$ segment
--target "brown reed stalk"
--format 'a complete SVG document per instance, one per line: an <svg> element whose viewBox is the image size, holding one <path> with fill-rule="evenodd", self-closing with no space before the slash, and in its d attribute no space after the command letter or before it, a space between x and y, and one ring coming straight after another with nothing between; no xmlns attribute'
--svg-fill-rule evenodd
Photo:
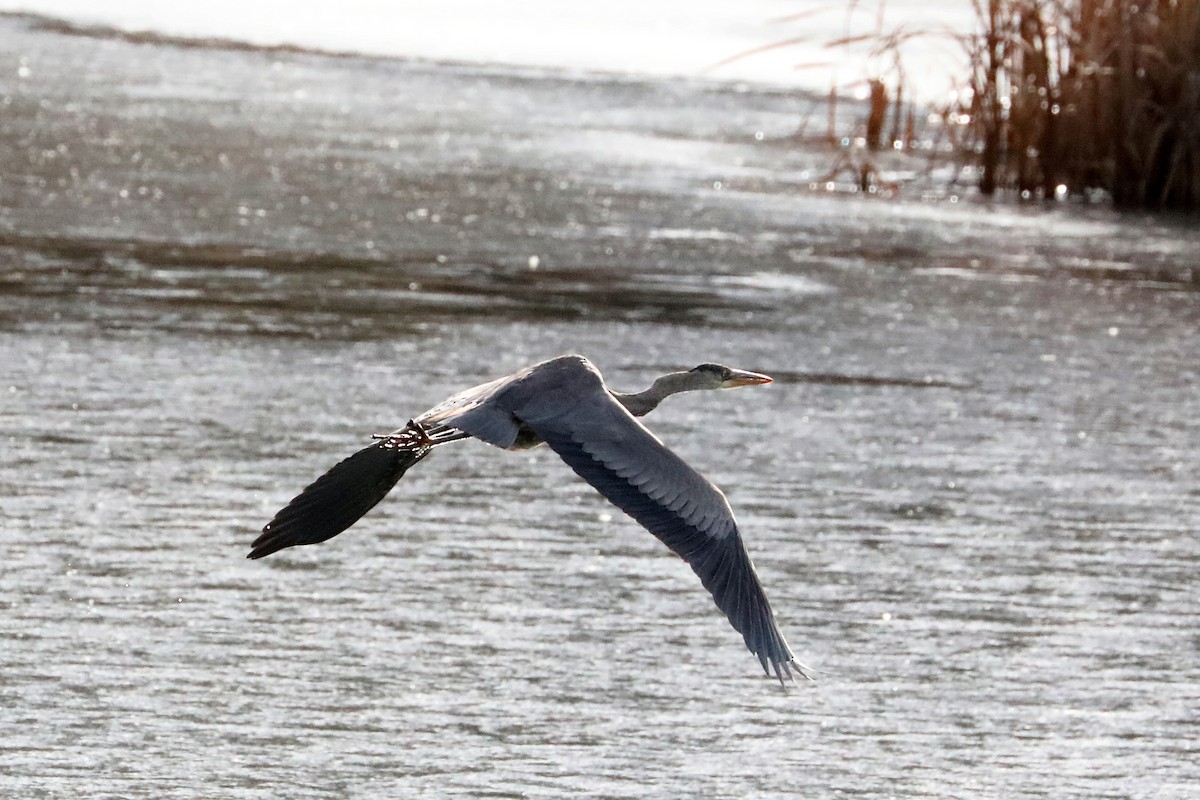
<svg viewBox="0 0 1200 800"><path fill-rule="evenodd" d="M1104 191L1119 208L1200 210L1200 0L974 0L979 30L965 41L972 65L970 120L967 142L979 159L981 192L1012 190L1024 197L1052 197L1063 192L1083 197Z"/></svg>

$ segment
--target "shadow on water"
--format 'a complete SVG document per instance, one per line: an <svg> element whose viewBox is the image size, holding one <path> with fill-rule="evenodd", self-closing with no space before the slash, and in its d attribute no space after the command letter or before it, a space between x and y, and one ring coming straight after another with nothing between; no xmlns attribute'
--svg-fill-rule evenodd
<svg viewBox="0 0 1200 800"><path fill-rule="evenodd" d="M930 376L918 378L890 377L813 372L777 371L771 375L775 380L782 383L813 384L833 386L846 386L948 389L964 391L978 388L978 383L943 380Z"/></svg>
<svg viewBox="0 0 1200 800"><path fill-rule="evenodd" d="M531 321L585 319L693 323L724 327L751 324L739 312L761 312L787 302L773 287L743 280L724 286L713 276L645 273L614 265L565 269L529 264L514 266L493 262L459 260L435 253L366 258L329 253L267 251L257 248L134 241L28 238L0 235L0 251L12 267L0 278L0 291L13 311L11 318L27 324L62 318L63 310L91 312L93 320L119 327L149 323L164 329L273 335L339 335L345 338L384 337L426 321L474 317ZM341 323L325 329L331 319Z"/></svg>

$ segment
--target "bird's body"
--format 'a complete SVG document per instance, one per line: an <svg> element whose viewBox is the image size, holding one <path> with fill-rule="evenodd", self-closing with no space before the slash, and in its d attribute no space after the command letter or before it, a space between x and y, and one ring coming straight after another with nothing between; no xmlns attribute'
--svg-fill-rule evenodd
<svg viewBox="0 0 1200 800"><path fill-rule="evenodd" d="M343 532L381 500L407 470L439 446L470 437L504 449L523 449L545 443L583 478L687 561L764 668L783 681L794 670L807 677L780 633L724 494L667 448L635 418L651 411L666 397L677 392L770 383L770 377L711 364L661 377L644 392L625 394L610 391L594 366L585 357L570 355L552 359L454 395L335 466L301 493L264 528L248 557L259 558L290 546L317 543Z"/></svg>

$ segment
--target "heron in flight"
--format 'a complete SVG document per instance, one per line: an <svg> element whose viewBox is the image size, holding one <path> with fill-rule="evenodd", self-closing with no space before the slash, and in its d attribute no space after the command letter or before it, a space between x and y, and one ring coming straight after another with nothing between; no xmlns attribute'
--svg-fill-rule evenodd
<svg viewBox="0 0 1200 800"><path fill-rule="evenodd" d="M670 395L686 391L722 389L771 383L766 375L710 364L660 376L645 392L621 393L609 390L598 370L585 357L565 354L452 396L394 432L374 436L376 442L337 464L298 495L265 526L248 557L256 560L287 547L322 542L346 530L378 503L411 467L441 445L472 437L501 448L516 450L545 444L600 493L652 533L689 564L769 676L792 680L792 670L808 678L805 666L797 661L778 627L727 500L721 491L676 455L637 420Z"/></svg>

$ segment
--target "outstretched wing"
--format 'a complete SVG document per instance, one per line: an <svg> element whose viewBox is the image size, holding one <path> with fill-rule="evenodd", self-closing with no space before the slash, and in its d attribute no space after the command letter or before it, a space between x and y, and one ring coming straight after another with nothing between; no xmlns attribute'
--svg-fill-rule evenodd
<svg viewBox="0 0 1200 800"><path fill-rule="evenodd" d="M688 563L768 674L772 672L782 681L793 670L805 675L777 626L760 581L742 541L731 509L723 493L660 442L609 393L598 373L585 359L561 359L550 362L495 398L497 403L541 437L572 469L618 507L640 523ZM454 422L470 433L470 420Z"/></svg>
<svg viewBox="0 0 1200 800"><path fill-rule="evenodd" d="M476 437L502 447L509 446L516 440L519 425L507 415L497 411L491 398L507 385L525 376L526 371L462 391L434 407L406 425L334 466L278 512L253 543L249 558L257 559L288 547L322 542L346 530L383 499L410 467L426 456L434 446L465 438L468 434L446 424L447 420L462 418L472 420Z"/></svg>
<svg viewBox="0 0 1200 800"><path fill-rule="evenodd" d="M322 542L346 530L378 503L394 486L408 469L430 452L428 447L397 446L394 441L384 440L363 449L337 464L298 495L265 526L262 533L253 543L249 558L257 559L287 547Z"/></svg>
<svg viewBox="0 0 1200 800"><path fill-rule="evenodd" d="M444 401L401 428L389 434L334 466L278 512L253 543L249 558L257 559L291 546L319 543L345 531L383 499L410 467L426 456L432 447L465 438L468 434L444 424L444 420L461 417L474 420L483 440L501 446L508 446L517 437L518 427L508 416L496 412L489 398L524 372L463 391Z"/></svg>

